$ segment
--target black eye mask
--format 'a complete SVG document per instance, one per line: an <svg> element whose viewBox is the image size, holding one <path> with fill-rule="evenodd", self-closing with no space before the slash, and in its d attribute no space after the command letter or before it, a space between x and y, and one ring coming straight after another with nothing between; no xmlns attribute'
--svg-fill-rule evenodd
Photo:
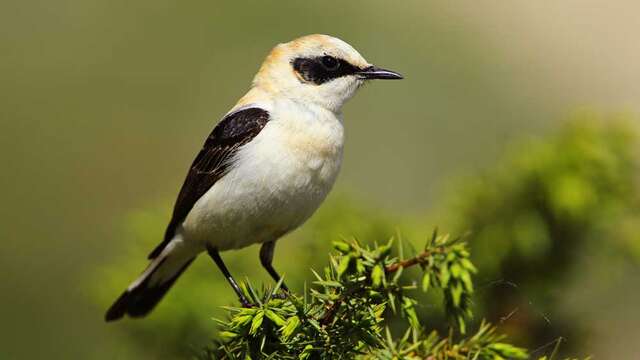
<svg viewBox="0 0 640 360"><path fill-rule="evenodd" d="M296 72L307 82L319 85L344 76L353 75L361 71L361 69L342 59L338 59L328 55L323 56L308 58L296 58L291 63L295 72Z"/></svg>

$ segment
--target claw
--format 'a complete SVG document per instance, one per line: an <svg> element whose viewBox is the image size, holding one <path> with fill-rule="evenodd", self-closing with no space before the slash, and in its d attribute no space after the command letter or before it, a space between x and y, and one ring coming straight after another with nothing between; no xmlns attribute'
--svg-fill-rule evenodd
<svg viewBox="0 0 640 360"><path fill-rule="evenodd" d="M255 304L253 304L245 300L246 301L242 301L241 299L241 303L242 307L247 309L257 307L257 305Z"/></svg>

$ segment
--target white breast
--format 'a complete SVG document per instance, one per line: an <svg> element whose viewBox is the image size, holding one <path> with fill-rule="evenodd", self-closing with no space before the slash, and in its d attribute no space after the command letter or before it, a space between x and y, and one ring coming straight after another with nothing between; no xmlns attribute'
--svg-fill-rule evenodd
<svg viewBox="0 0 640 360"><path fill-rule="evenodd" d="M221 179L196 203L183 224L184 240L203 244L208 243L222 250L244 247L251 244L274 240L297 227L310 217L325 198L334 183L340 168L343 148L343 127L337 116L325 110L302 107L294 103L283 103L273 107L270 111L270 120L264 128L253 140L238 151L232 169Z"/></svg>

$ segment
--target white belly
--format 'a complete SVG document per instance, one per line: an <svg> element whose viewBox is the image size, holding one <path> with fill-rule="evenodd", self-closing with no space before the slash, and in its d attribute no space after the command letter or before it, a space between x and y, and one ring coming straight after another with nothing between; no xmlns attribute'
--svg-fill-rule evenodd
<svg viewBox="0 0 640 360"><path fill-rule="evenodd" d="M339 121L305 123L298 121L293 124L286 119L279 118L269 122L256 138L238 151L232 169L221 179L197 202L183 223L184 240L203 246L209 244L221 250L245 247L251 244L275 240L297 227L310 217L323 201L333 185L337 176L342 159L343 129Z"/></svg>

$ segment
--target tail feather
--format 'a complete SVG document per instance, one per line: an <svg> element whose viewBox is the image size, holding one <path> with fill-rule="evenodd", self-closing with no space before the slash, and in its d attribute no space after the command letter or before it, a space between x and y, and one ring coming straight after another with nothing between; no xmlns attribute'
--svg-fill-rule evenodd
<svg viewBox="0 0 640 360"><path fill-rule="evenodd" d="M125 315L132 317L142 317L148 314L158 303L164 296L175 282L180 275L185 271L195 258L193 255L186 256L180 252L174 251L173 247L168 247L165 251L156 258L152 262L139 278L135 280L113 304L108 310L105 315L105 320L109 322L120 319Z"/></svg>

